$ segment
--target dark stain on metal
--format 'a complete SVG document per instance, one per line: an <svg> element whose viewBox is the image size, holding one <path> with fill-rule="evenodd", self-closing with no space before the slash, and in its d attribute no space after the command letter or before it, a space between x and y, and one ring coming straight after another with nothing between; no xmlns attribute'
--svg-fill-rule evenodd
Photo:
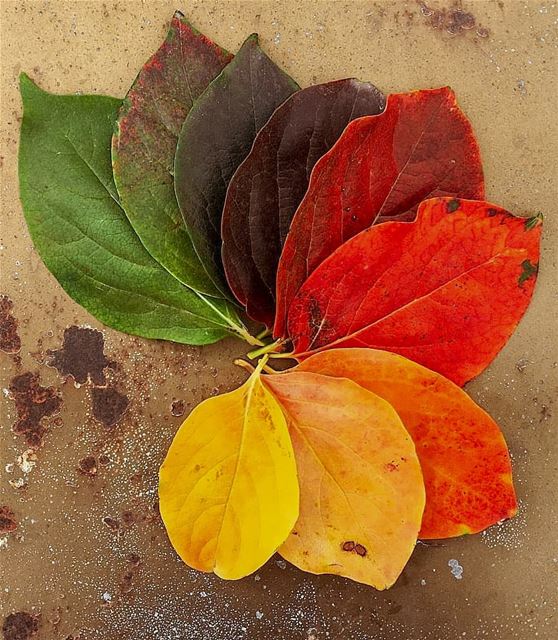
<svg viewBox="0 0 558 640"><path fill-rule="evenodd" d="M19 352L21 348L21 341L17 331L18 327L18 322L12 313L13 303L11 299L4 295L0 295L0 350L10 354L15 354Z"/></svg>
<svg viewBox="0 0 558 640"><path fill-rule="evenodd" d="M184 415L185 411L185 405L184 401L180 400L176 400L172 402L171 409L171 414L176 417L180 417Z"/></svg>
<svg viewBox="0 0 558 640"><path fill-rule="evenodd" d="M82 474L91 477L97 476L98 467L97 466L97 461L95 457L91 455L85 457L79 461L78 471Z"/></svg>
<svg viewBox="0 0 558 640"><path fill-rule="evenodd" d="M39 384L39 377L37 373L27 372L13 378L9 387L9 391L15 403L18 415L18 419L12 428L13 432L23 435L27 444L35 449L41 446L43 438L48 429L43 423L43 419L56 413L60 410L62 401L58 391L53 387L44 387Z"/></svg>
<svg viewBox="0 0 558 640"><path fill-rule="evenodd" d="M124 526L129 527L136 523L138 519L138 518L134 512L128 510L123 512L121 516Z"/></svg>
<svg viewBox="0 0 558 640"><path fill-rule="evenodd" d="M57 369L63 377L72 376L76 384L83 384L90 380L93 385L106 386L105 368L114 368L115 364L106 358L104 351L104 336L99 330L74 325L65 329L62 347L58 350L50 350L46 353L52 358L47 364Z"/></svg>
<svg viewBox="0 0 558 640"><path fill-rule="evenodd" d="M127 565L128 565L126 570L122 576L119 585L119 591L122 595L130 593L133 589L133 582L136 574L140 568L141 564L141 559L139 555L135 553L131 553L126 557Z"/></svg>
<svg viewBox="0 0 558 640"><path fill-rule="evenodd" d="M35 636L39 629L39 621L37 617L27 612L17 612L8 615L5 619L2 627L3 637L4 640L29 640Z"/></svg>
<svg viewBox="0 0 558 640"><path fill-rule="evenodd" d="M14 531L17 527L17 522L13 510L9 506L5 505L0 507L0 534L10 533Z"/></svg>
<svg viewBox="0 0 558 640"><path fill-rule="evenodd" d="M129 406L129 401L128 397L112 387L106 388L94 388L91 390L92 410L94 418L108 428L114 427L118 422Z"/></svg>
<svg viewBox="0 0 558 640"><path fill-rule="evenodd" d="M452 36L463 35L467 32L475 30L477 37L485 38L489 36L489 30L477 23L477 20L473 13L466 11L462 8L461 3L456 3L452 6L439 8L432 7L422 0L416 0L420 8L421 14L426 18L426 22L431 28L445 32Z"/></svg>
<svg viewBox="0 0 558 640"><path fill-rule="evenodd" d="M113 532L117 532L120 528L120 524L118 520L114 518L107 516L102 519L103 523Z"/></svg>

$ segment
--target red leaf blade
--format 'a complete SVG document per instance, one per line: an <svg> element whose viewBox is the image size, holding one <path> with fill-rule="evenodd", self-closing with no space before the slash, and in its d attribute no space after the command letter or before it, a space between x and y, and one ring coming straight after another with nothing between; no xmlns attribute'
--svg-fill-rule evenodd
<svg viewBox="0 0 558 640"><path fill-rule="evenodd" d="M285 335L288 309L297 292L309 275L341 244L378 221L393 219L413 220L415 208L426 198L451 195L463 198L480 199L484 198L484 184L479 150L470 124L457 105L454 93L448 87L388 96L386 110L380 115L361 118L351 123L333 148L316 164L311 177L309 188L295 215L280 260L277 278L277 312L274 332L277 337Z"/></svg>
<svg viewBox="0 0 558 640"><path fill-rule="evenodd" d="M509 338L527 307L534 289L538 262L541 225L514 216L503 209L484 202L438 198L423 202L413 223L392 222L372 227L345 243L314 272L300 290L289 311L289 331L297 356L302 359L311 353L334 347L371 347L398 353L442 374L461 385L477 375L489 364Z"/></svg>

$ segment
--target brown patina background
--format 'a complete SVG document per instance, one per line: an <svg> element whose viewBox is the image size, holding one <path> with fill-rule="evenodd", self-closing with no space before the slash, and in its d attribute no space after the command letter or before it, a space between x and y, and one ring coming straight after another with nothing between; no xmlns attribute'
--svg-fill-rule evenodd
<svg viewBox="0 0 558 640"><path fill-rule="evenodd" d="M1 121L2 158L0 289L14 304L2 301L0 318L8 351L21 347L19 354L1 354L0 505L0 517L0 624L15 612L21 627L6 640L26 640L37 627L37 638L128 640L336 639L465 640L548 640L558 637L557 594L558 550L556 397L557 393L556 250L558 235L556 169L558 165L557 94L558 5L550 0L468 1L462 6L472 17L449 12L449 5L396 1L321 2L300 0L257 2L188 2L16 1L2 0L2 88ZM540 275L533 303L513 338L488 370L467 391L500 422L512 452L520 509L518 517L477 536L419 546L395 587L383 593L339 578L305 574L275 557L255 575L234 583L191 571L178 560L167 540L156 510L156 473L169 443L184 416L199 400L237 385L246 374L231 362L247 349L235 340L200 349L134 338L103 327L64 294L32 248L18 199L16 153L21 110L16 77L24 69L48 91L124 95L142 64L161 42L174 9L181 8L195 26L233 52L251 31L260 32L262 45L302 85L351 76L372 81L387 93L450 84L474 125L484 157L488 198L519 214L546 214ZM52 397L42 435L30 419L26 436L12 433L12 426L45 395ZM104 335L70 328L63 352L48 357L47 350L61 350L66 328L87 325L101 330ZM25 437L43 441L36 453L28 451ZM464 568L461 580L452 575L450 559ZM64 373L72 372L85 380L79 387ZM53 357L59 369L46 366ZM41 393L36 384L53 389Z"/></svg>

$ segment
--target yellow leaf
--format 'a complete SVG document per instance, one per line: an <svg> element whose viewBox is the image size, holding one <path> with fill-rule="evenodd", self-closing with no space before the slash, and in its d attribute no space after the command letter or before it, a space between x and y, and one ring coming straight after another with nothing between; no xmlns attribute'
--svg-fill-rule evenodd
<svg viewBox="0 0 558 640"><path fill-rule="evenodd" d="M207 400L195 408L179 429L160 471L159 493L161 514L170 539L176 551L188 565L202 571L213 572L225 579L239 579L256 570L267 561L287 537L297 519L299 507L299 492L294 455L285 419L280 408L268 390L261 384L259 367L238 390Z"/></svg>
<svg viewBox="0 0 558 640"><path fill-rule="evenodd" d="M421 523L425 500L423 479L413 443L394 409L383 399L349 380L302 372L263 376L263 382L275 395L286 415L295 452L301 492L300 515L292 533L279 551L283 557L303 570L318 574L325 573L338 574L381 589L391 586L400 574L414 548Z"/></svg>

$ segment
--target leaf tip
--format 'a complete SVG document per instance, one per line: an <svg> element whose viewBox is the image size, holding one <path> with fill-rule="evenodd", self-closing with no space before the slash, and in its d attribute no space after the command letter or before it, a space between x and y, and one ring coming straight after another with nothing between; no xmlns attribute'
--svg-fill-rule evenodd
<svg viewBox="0 0 558 640"><path fill-rule="evenodd" d="M20 92L22 93L26 90L39 87L37 86L26 72L21 72L19 75L19 82Z"/></svg>
<svg viewBox="0 0 558 640"><path fill-rule="evenodd" d="M247 37L243 43L239 51L245 48L249 48L254 47L254 48L259 47L259 34L254 32Z"/></svg>
<svg viewBox="0 0 558 640"><path fill-rule="evenodd" d="M542 225L544 220L544 216L542 212L538 212L537 214L533 216L526 219L524 224L525 230L529 231L537 227Z"/></svg>

